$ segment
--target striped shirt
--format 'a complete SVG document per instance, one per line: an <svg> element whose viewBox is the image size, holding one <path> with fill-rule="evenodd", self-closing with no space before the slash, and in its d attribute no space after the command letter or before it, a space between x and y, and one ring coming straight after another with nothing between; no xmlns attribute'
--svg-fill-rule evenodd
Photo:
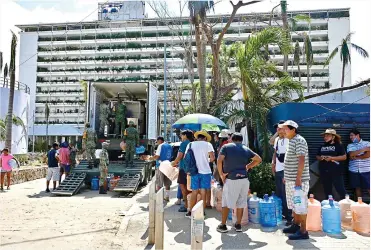
<svg viewBox="0 0 371 250"><path fill-rule="evenodd" d="M303 171L301 181L307 181L310 179L309 170L309 165L308 146L306 141L301 135L297 134L293 138L289 140L289 143L286 151L284 163L285 167L284 172L284 179L290 181L296 181L298 170L299 160L299 156L305 156L304 170Z"/></svg>
<svg viewBox="0 0 371 250"><path fill-rule="evenodd" d="M360 159L350 160L349 163L349 171L351 172L358 173L365 173L370 172L370 159L368 158L366 159ZM356 151L362 149L366 147L370 147L370 142L364 141L362 140L358 143L352 143L347 146L347 153L354 151ZM365 153L361 153L360 155L361 155Z"/></svg>

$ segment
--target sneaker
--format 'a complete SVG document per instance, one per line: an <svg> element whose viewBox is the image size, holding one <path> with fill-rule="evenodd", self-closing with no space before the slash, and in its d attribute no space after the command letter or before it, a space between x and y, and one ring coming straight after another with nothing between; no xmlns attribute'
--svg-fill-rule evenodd
<svg viewBox="0 0 371 250"><path fill-rule="evenodd" d="M224 233L228 232L228 229L226 225L224 224L219 224L217 228L217 231L221 233Z"/></svg>
<svg viewBox="0 0 371 250"><path fill-rule="evenodd" d="M289 240L302 240L309 239L309 235L308 232L302 233L300 230L298 231L294 234L288 236Z"/></svg>
<svg viewBox="0 0 371 250"><path fill-rule="evenodd" d="M234 224L235 231L238 232L242 232L242 228L241 224Z"/></svg>
<svg viewBox="0 0 371 250"><path fill-rule="evenodd" d="M187 208L186 208L183 206L181 206L178 211L179 212L187 212L188 211Z"/></svg>
<svg viewBox="0 0 371 250"><path fill-rule="evenodd" d="M191 218L191 211L188 211L185 216L185 217L190 218Z"/></svg>
<svg viewBox="0 0 371 250"><path fill-rule="evenodd" d="M292 225L293 224L292 220L288 220L287 222L286 220L285 226L287 226L287 227Z"/></svg>
<svg viewBox="0 0 371 250"><path fill-rule="evenodd" d="M50 189L48 188L44 191L47 193L51 192L50 191Z"/></svg>
<svg viewBox="0 0 371 250"><path fill-rule="evenodd" d="M293 234L300 230L300 226L293 223L292 225L283 229L283 233L288 233Z"/></svg>

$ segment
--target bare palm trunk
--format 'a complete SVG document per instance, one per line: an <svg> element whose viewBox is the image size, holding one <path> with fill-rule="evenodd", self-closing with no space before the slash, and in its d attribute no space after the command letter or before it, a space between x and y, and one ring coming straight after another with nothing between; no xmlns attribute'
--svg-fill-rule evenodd
<svg viewBox="0 0 371 250"><path fill-rule="evenodd" d="M307 90L308 94L310 90L310 72L309 63L307 63Z"/></svg>
<svg viewBox="0 0 371 250"><path fill-rule="evenodd" d="M298 72L299 82L301 82L301 73L300 68L300 64L299 62L297 66L298 68Z"/></svg>
<svg viewBox="0 0 371 250"><path fill-rule="evenodd" d="M283 27L285 34L287 37L288 39L289 33L288 29L287 12L287 4L285 0L283 1L281 1L281 13L283 25ZM284 55L283 65L283 69L286 73L288 69L288 68L288 54Z"/></svg>
<svg viewBox="0 0 371 250"><path fill-rule="evenodd" d="M13 121L12 123L13 111L13 106L15 87L15 70L11 70L10 77L9 99L8 104L7 123L6 126L6 136L5 147L9 149L9 150L11 154L12 138L12 129Z"/></svg>
<svg viewBox="0 0 371 250"><path fill-rule="evenodd" d="M49 147L49 138L48 131L49 123L49 119L47 119L46 124L46 143L47 141L46 146L46 150L48 153Z"/></svg>
<svg viewBox="0 0 371 250"><path fill-rule="evenodd" d="M345 65L346 67L345 62L343 59L342 73L341 86L342 87L344 87L344 83L345 73Z"/></svg>
<svg viewBox="0 0 371 250"><path fill-rule="evenodd" d="M198 71L200 83L200 99L201 110L200 108L201 113L207 113L207 107L206 86L206 77L204 73L205 73L205 64L204 55L202 55L202 46L201 35L200 24L198 19L197 17L193 20L195 20L195 29L196 45L197 51Z"/></svg>

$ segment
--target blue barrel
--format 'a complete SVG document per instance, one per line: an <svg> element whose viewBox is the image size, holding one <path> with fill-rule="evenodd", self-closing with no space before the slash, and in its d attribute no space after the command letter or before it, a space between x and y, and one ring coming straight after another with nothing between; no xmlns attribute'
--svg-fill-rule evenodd
<svg viewBox="0 0 371 250"><path fill-rule="evenodd" d="M97 178L96 176L92 178L91 183L91 190L99 190L99 181L98 176Z"/></svg>
<svg viewBox="0 0 371 250"><path fill-rule="evenodd" d="M260 218L260 222L263 227L275 227L277 224L276 214L275 205L274 201L271 199L269 199L268 194L265 194L263 198L259 203Z"/></svg>
<svg viewBox="0 0 371 250"><path fill-rule="evenodd" d="M249 221L255 224L259 224L259 200L261 200L257 197L257 193L255 192L254 192L252 197L249 199L248 204L248 208L249 216L248 214Z"/></svg>
<svg viewBox="0 0 371 250"><path fill-rule="evenodd" d="M340 207L336 204L332 198L329 198L329 203L323 206L322 209L322 223L323 231L330 234L340 234L341 232L341 216Z"/></svg>
<svg viewBox="0 0 371 250"><path fill-rule="evenodd" d="M275 196L275 192L272 192L272 194L269 198L273 200L275 204L275 208L276 214L277 224L279 224L282 220L282 202L281 198L279 198L276 194Z"/></svg>

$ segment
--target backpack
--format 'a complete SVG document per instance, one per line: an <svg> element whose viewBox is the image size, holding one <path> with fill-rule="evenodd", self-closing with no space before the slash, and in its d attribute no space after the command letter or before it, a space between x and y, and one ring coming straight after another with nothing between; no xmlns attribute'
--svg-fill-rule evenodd
<svg viewBox="0 0 371 250"><path fill-rule="evenodd" d="M193 176L198 174L198 170L194 154L193 150L191 147L192 143L190 143L189 146L189 148L184 158L185 164L184 168L185 172L191 174L189 175Z"/></svg>

